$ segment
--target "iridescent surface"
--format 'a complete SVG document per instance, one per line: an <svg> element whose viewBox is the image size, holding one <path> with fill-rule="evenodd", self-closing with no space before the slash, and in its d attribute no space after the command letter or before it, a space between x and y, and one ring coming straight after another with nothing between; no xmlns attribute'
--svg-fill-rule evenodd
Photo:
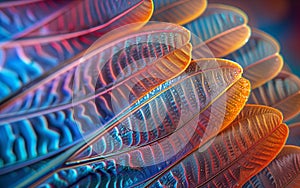
<svg viewBox="0 0 300 188"><path fill-rule="evenodd" d="M278 41L249 24L247 15L241 10L231 6L211 3L204 0L80 0L68 1L48 0L8 1L0 1L0 186L13 187L200 187L222 187L263 186L272 187L288 185L294 188L298 183L298 149L293 146L285 146L290 128L291 132L287 143L297 145L298 124L286 126L286 120L299 121L296 115L300 112L300 79L292 73L293 68L283 64ZM165 22L148 22L150 20Z"/></svg>
<svg viewBox="0 0 300 188"><path fill-rule="evenodd" d="M299 113L300 109L300 79L294 74L283 71L273 79L265 84L253 90L250 96L248 103L257 104L262 104L274 107L280 110L283 113L285 121L286 120L290 119Z"/></svg>
<svg viewBox="0 0 300 188"><path fill-rule="evenodd" d="M130 4L126 1L122 1L121 8L119 3L111 4L106 2L104 7L104 1L98 1L94 0L84 1L76 0L68 6L75 5L74 9L70 9L70 13L80 17L81 19L68 15L64 15L66 10L62 7L63 11L58 10L53 13L63 16L57 17L52 21L57 21L60 23L52 23L56 26L70 26L63 21L71 16L83 25L78 28L74 28L70 31L63 28L50 27L43 25L49 22L34 22L46 27L49 33L44 34L34 33L30 36L14 40L6 40L0 43L0 55L1 59L0 64L1 71L0 86L1 91L0 96L0 100L8 96L19 89L24 85L35 79L54 68L88 48L100 37L104 34L118 27L132 23L140 22L140 26L149 20L152 13L153 7L150 0L140 0ZM92 24L88 24L84 19L93 19L97 18L97 22ZM104 20L98 20L100 16ZM17 14L13 13L14 16L20 16ZM52 20L52 15L48 15ZM45 1L46 5L49 2ZM90 6L94 8L89 9ZM73 20L71 23L74 24ZM61 34L56 32L61 32Z"/></svg>
<svg viewBox="0 0 300 188"><path fill-rule="evenodd" d="M157 23L144 28L137 33L133 33L119 38L119 42L110 45L102 44L102 39L95 44L96 48L85 55L85 61L81 63L81 59L77 59L56 70L48 76L35 83L25 91L1 104L2 113L0 117L1 127L3 136L9 137L9 144L2 143L6 148L0 152L3 163L7 165L41 156L58 150L73 143L83 135L91 132L105 125L127 108L137 99L144 95L156 86L177 75L185 69L191 60L191 47L188 43L189 36L187 31L172 24L161 24ZM112 99L119 98L127 94L131 94L118 101ZM20 143L18 148L12 147L15 142ZM123 103L129 96L133 100ZM165 34L161 33L162 29L166 30ZM137 40L141 42L136 45Z"/></svg>
<svg viewBox="0 0 300 188"><path fill-rule="evenodd" d="M85 168L87 169L104 165L102 171L89 171L95 175L99 185L104 186L110 186L115 183L117 187L122 186L126 187L131 186L142 186L145 181L154 176L189 152L194 148L206 141L214 135L219 122L223 122L223 128L227 126L236 116L246 100L249 93L249 85L247 81L243 80L228 88L228 92L220 96L215 96L219 99L213 99L217 87L225 87L221 85L212 86L210 83L218 77L214 74L222 74L230 80L230 73L234 67L226 69L229 64L220 62L222 73L210 66L210 61L199 62L199 70L207 66L210 68L191 77L188 77L179 84L155 98L155 101L149 103L150 107L142 109L145 113L145 109L155 109L154 104L163 105L168 106L167 112L172 116L164 117L175 123L172 124L166 120L161 122L161 125L151 131L141 134L128 132L118 139L118 130L126 129L126 121L116 130L103 137L98 145L98 147L103 147L104 151L93 147L95 154L98 150L99 158L95 158L91 161L81 161L78 159L67 163L67 168L81 164L88 163ZM190 84L197 83L205 83L200 78L207 78L207 84L203 89L195 84L195 89L187 94L181 95ZM236 112L229 108L225 112L227 115L225 120L222 119L224 115L221 109L226 109L227 105L231 107L236 104ZM62 183L55 175L48 181L52 185ZM160 115L155 112L157 110L151 110L149 115L158 121ZM79 180L80 176L76 179L71 179L74 181L89 183L89 177ZM151 124L152 119L146 119L144 124L139 125L140 129L147 125ZM197 95L200 97L201 101L187 101L192 95L196 95L193 100L197 100ZM179 116L183 122L185 126L176 123ZM208 108L204 107L212 100L216 101ZM174 100L178 107L169 106ZM110 169L115 169L115 174L109 174ZM63 177L64 172L60 171L58 174ZM178 98L171 98L176 95L182 96ZM186 121L193 116L195 116L191 121ZM197 103L201 108L197 110ZM243 92L244 98L239 95ZM208 96L202 94L208 92ZM199 113L197 116L191 113ZM171 135L165 138L165 134ZM65 170L68 174L71 170ZM191 67L189 71L195 69ZM107 172L107 177L103 176ZM130 127L132 130L137 128ZM175 126L172 131L172 125ZM108 155L111 151L113 154ZM185 113L189 111L189 115ZM191 134L187 134L189 130ZM110 141L108 136L111 136ZM78 167L73 170L78 170ZM182 113L187 115L180 115ZM136 177L133 179L129 177ZM207 88L210 84L211 87ZM160 99L165 98L165 100Z"/></svg>
<svg viewBox="0 0 300 188"><path fill-rule="evenodd" d="M181 25L189 22L201 15L206 8L207 4L207 0L183 0L179 1L175 0L153 0L154 6L154 12L152 17L151 20L155 21L170 22L174 23L181 24Z"/></svg>
<svg viewBox="0 0 300 188"><path fill-rule="evenodd" d="M184 25L188 29L193 33L200 37L205 43L209 48L215 57L221 57L226 55L236 50L245 44L250 36L250 30L247 25L248 19L244 12L240 10L230 6L221 5L217 4L210 4L207 8L203 15L196 19ZM197 44L192 43L194 46L193 53L193 57L198 58L206 57L207 55L203 48L203 44Z"/></svg>
<svg viewBox="0 0 300 188"><path fill-rule="evenodd" d="M300 148L293 146L285 146L277 157L264 169L260 173L253 177L242 187L245 188L254 188L275 187L280 187L295 188L300 186L300 174L299 176L300 170Z"/></svg>
<svg viewBox="0 0 300 188"><path fill-rule="evenodd" d="M244 71L243 76L250 80L253 89L258 87L262 85L268 81L274 78L281 70L283 65L283 61L281 56L279 53L280 49L279 45L275 39L263 32L259 30L255 29L251 32L251 36L247 43L241 48L227 56L224 58L227 58L237 62L243 67Z"/></svg>

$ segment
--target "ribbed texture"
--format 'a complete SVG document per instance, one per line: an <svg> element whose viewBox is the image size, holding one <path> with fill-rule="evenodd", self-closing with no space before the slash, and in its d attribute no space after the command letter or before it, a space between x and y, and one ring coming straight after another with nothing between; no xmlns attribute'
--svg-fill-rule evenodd
<svg viewBox="0 0 300 188"><path fill-rule="evenodd" d="M234 61L239 63L244 69L244 77L250 80L252 88L256 88L263 84L272 79L279 73L282 68L283 64L283 60L279 54L279 45L275 39L263 32L258 30L253 30L250 38L246 44L241 48L226 57L226 59L230 59Z"/></svg>
<svg viewBox="0 0 300 188"><path fill-rule="evenodd" d="M93 28L71 33L67 32L66 34L43 37L32 37L24 38L0 44L0 54L2 58L0 65L1 70L0 75L0 90L1 88L0 100L17 91L24 85L37 78L46 72L60 65L65 61L71 58L90 47L98 39L106 33L118 27L133 23L140 22L140 25L148 21L152 13L153 6L150 0L145 0L137 6L132 6L130 10L128 6L124 6L125 10L120 8L112 15L107 15L113 12L101 12L101 15L108 17L116 17L116 19L111 20L105 19L102 21L108 21L103 25L93 25ZM77 16L87 16L86 12L76 15ZM127 4L127 1L122 0L122 2ZM110 3L104 3L106 7ZM71 16L72 24L74 16ZM93 4L93 8L98 9ZM99 4L103 4L102 0ZM64 22L63 27L66 26Z"/></svg>
<svg viewBox="0 0 300 188"><path fill-rule="evenodd" d="M32 89L27 88L24 97L16 97L16 101L12 99L10 112L16 111L20 113L0 114L2 136L7 140L1 140L4 145L0 154L4 166L10 164L55 152L64 146L68 146L78 139L82 139L82 134L89 133L107 124L115 118L135 101L160 84L184 71L190 62L191 58L191 46L188 42L188 32L172 24L154 24L139 31L139 34L133 34L122 38L115 44L98 48L85 55L85 62L79 65L80 59L75 60L39 82L33 84Z"/></svg>
<svg viewBox="0 0 300 188"><path fill-rule="evenodd" d="M183 26L188 29L194 34L198 36L203 42L202 43L196 40L192 40L193 47L193 57L196 58L210 57L211 52L215 57L221 57L226 55L236 50L246 43L247 40L250 36L250 30L247 25L248 20L245 14L239 10L233 7L213 4L214 5L209 5L203 15L195 20Z"/></svg>
<svg viewBox="0 0 300 188"><path fill-rule="evenodd" d="M175 186L190 187L236 187L240 186L247 181L250 177L254 175L266 166L279 153L285 142L288 132L287 125L281 124L281 118L274 114L267 114L259 113L254 116L248 116L244 119L240 121L236 121L212 140L210 144L205 148L197 150L183 160L169 171L160 176L158 181L154 183L151 187ZM247 108L261 108L260 106L246 107Z"/></svg>
<svg viewBox="0 0 300 188"><path fill-rule="evenodd" d="M271 106L278 109L282 112L284 116L284 120L290 119L296 115L300 110L300 82L299 78L291 73L286 72L282 72L272 80L261 86L253 90L250 96L248 103L253 104L261 104Z"/></svg>
<svg viewBox="0 0 300 188"><path fill-rule="evenodd" d="M201 68L204 73L195 74L193 77L185 78L181 83L155 98L155 102L150 102L148 107L151 111L151 119L146 119L144 123L140 124L140 131L145 131L138 135L138 132L129 135L131 126L127 133L116 134L121 127L110 133L110 136L116 140L108 140L105 136L106 143L100 141L98 146L105 144L108 146L103 148L107 149L106 153L117 152L116 155L110 155L106 156L103 152L97 161L89 164L95 171L89 176L75 183L78 184L88 184L92 183L101 186L133 187L142 186L144 181L149 180L154 176L184 156L194 148L206 141L211 137L217 134L219 129L225 128L236 116L246 101L250 91L250 87L248 81L242 79L232 86L228 83L235 81L239 76L233 76L229 75L235 72L232 64L220 61L220 68L211 66L213 62L208 60L206 63L198 61L200 67L211 67L206 70ZM156 104L157 111L173 103L169 108L163 122L160 118L165 114L156 112L152 106ZM153 120L162 123L148 131L142 127L150 127ZM225 93L220 93L215 96L215 88L226 87L230 88L225 89ZM48 183L52 185L61 181L54 175ZM120 141L125 141L124 146L116 143ZM224 80L219 80L219 75L223 75ZM130 143L131 138L140 138ZM79 163L66 163L69 165L75 165ZM161 96L170 96L160 100ZM182 122L178 123L179 115ZM111 148L114 147L122 147L119 149ZM123 130L127 131L124 124ZM215 82L217 85L210 85ZM63 174L64 170L58 173ZM190 67L190 71L195 68ZM195 85L192 88L190 84ZM172 126L170 121L174 122ZM200 109L196 108L200 105ZM223 124L223 128L219 126ZM119 153L123 151L127 152Z"/></svg>
<svg viewBox="0 0 300 188"><path fill-rule="evenodd" d="M11 7L8 3L0 3L1 17L1 21L0 32L1 30L0 39L4 41L21 37L54 35L75 32L84 30L105 24L115 18L116 16L124 14L124 12L129 11L148 1L149 0L133 0L127 1L123 0L119 1L99 0L84 0L82 1L78 0L70 1L48 0L47 1L27 2L20 2L17 6L16 2L10 3Z"/></svg>
<svg viewBox="0 0 300 188"><path fill-rule="evenodd" d="M264 187L273 188L295 188L300 186L300 148L293 146L285 146L277 157L265 168L261 172L255 176L250 179L242 188L266 188Z"/></svg>
<svg viewBox="0 0 300 188"><path fill-rule="evenodd" d="M155 21L168 22L179 24L184 24L189 22L193 20L202 14L205 9L207 4L207 0L179 0L181 1L175 0L154 0L154 12L151 21Z"/></svg>

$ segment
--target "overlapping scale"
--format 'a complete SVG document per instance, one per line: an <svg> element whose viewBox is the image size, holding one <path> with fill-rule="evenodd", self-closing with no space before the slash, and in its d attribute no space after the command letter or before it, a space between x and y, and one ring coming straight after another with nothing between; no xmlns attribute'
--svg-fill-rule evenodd
<svg viewBox="0 0 300 188"><path fill-rule="evenodd" d="M265 168L259 173L250 179L242 188L266 188L264 187L273 188L283 188L281 187L290 188L295 188L300 186L300 148L293 146L285 146L276 158Z"/></svg>
<svg viewBox="0 0 300 188"><path fill-rule="evenodd" d="M111 42L108 46L105 40L99 41L83 59L77 59L56 70L55 74L51 74L37 82L33 82L26 91L2 104L15 113L1 114L0 120L2 123L0 127L4 139L0 144L3 148L0 153L2 162L1 175L56 154L76 144L78 140L83 140L82 135L92 132L112 121L125 111L137 100L155 87L184 71L190 62L191 58L191 48L188 31L179 26L165 23L155 23L131 34L124 36L117 41ZM20 167L18 162L23 162ZM128 97L124 95L127 91Z"/></svg>
<svg viewBox="0 0 300 188"><path fill-rule="evenodd" d="M170 113L178 113L183 116L183 124L173 125L178 126L173 128L169 126L154 129L162 136L154 142L149 142L146 144L134 145L130 148L126 150L115 150L118 152L108 155L103 155L93 158L89 161L83 160L81 161L67 162L67 168L74 167L69 169L59 171L44 184L53 185L62 183L57 177L73 171L78 171L79 168L73 168L78 165L83 165L88 162L84 169L98 169L100 170L90 171L90 175L85 177L80 175L76 178L71 179L70 184L76 182L76 185L93 183L102 186L132 187L143 186L143 183L162 171L174 162L182 158L191 150L216 135L218 131L224 129L237 115L246 101L250 90L250 86L248 81L242 78L238 80L239 75L233 79L231 75L234 71L232 65L223 63L219 60L222 71L225 79L221 82L231 82L227 89L214 99L210 99L210 94L214 95L213 85L209 90L206 86L201 92L206 77L208 84L213 77L216 82L219 76L211 77L209 71L216 73L218 68L203 70L202 74L191 74L194 76L189 78L192 82L197 77L204 79L202 83L195 84L194 92L188 92L183 96L175 100L176 104L173 108L177 108L180 106L178 102L185 102L181 99L187 98L186 102L188 103L177 110L170 111ZM196 113L191 109L195 99L189 101L189 93L196 94L197 91L201 106L205 100L211 101L206 106L201 107L200 112ZM178 91L178 86L184 87L189 81L184 79L180 84L166 91L173 93L173 97L177 96L175 91ZM184 120L189 115L191 119L186 124ZM154 119L161 118L152 111ZM206 99L201 93L208 91ZM147 126L150 120L140 127ZM164 134L164 132L169 132L172 134ZM96 178L90 183L92 177ZM213 62L208 61L208 66ZM166 102L171 99L165 98ZM222 83L219 87L224 87ZM176 115L172 119L176 120ZM126 141L125 136L122 139ZM166 121L165 125L169 124Z"/></svg>
<svg viewBox="0 0 300 188"><path fill-rule="evenodd" d="M92 30L104 28L124 16L126 17L128 13L145 3L152 3L148 0L133 0L127 1L123 0L119 1L99 0L78 0L70 1L48 0L47 1L35 0L23 1L19 0L17 1L0 3L1 19L0 27L2 36L0 41L5 43L18 38L25 37L45 36L63 34L74 32L81 32L88 29L92 29ZM142 22L144 18L139 17ZM141 13L138 15L144 17ZM120 21L119 25L123 25Z"/></svg>
<svg viewBox="0 0 300 188"><path fill-rule="evenodd" d="M193 58L211 57L211 52L216 57L220 57L225 56L234 51L238 49L245 44L250 36L250 29L247 25L248 19L244 12L234 7L216 4L209 4L203 15L189 23L183 25L188 29L194 34L198 36L204 42L200 42L197 40L192 40L193 48ZM210 51L206 50L210 48Z"/></svg>
<svg viewBox="0 0 300 188"><path fill-rule="evenodd" d="M74 32L48 36L44 37L40 36L31 37L27 37L11 41L8 41L0 43L0 57L2 57L0 63L0 88L2 92L0 94L0 100L19 90L22 86L39 77L59 65L76 55L80 56L79 53L85 50L104 34L118 27L129 24L139 22L141 26L150 19L153 10L153 6L151 0L143 0L129 8L128 6L123 6L130 9L118 9L119 11L115 12L107 11L110 10L106 6L110 5L112 9L116 8L119 3L116 2L116 6L113 6L109 3L104 6L102 1L98 2L101 9L94 6L89 6L99 10L90 12L96 15L92 17L97 17L99 11L100 11L102 16L106 15L105 23L81 30L75 31ZM84 5L77 7L81 11L82 8L89 8ZM88 12L83 14L79 14L78 16L89 16ZM75 4L81 4L80 1L74 1ZM122 4L127 3L129 2L122 0ZM54 23L55 27L62 24L58 24L58 25ZM114 19L107 19L110 17L114 17ZM94 1L90 1L90 3L94 3ZM60 31L61 28L56 28ZM77 9L73 10L76 12ZM64 23L62 26L65 27Z"/></svg>
<svg viewBox="0 0 300 188"><path fill-rule="evenodd" d="M283 113L285 121L290 119L299 113L300 109L300 79L294 74L283 71L273 79L265 84L253 90L250 96L248 103L253 104L261 104L271 106L279 110Z"/></svg>
<svg viewBox="0 0 300 188"><path fill-rule="evenodd" d="M256 88L262 85L268 81L274 78L281 70L283 66L283 61L281 56L279 53L280 49L279 45L276 40L267 34L261 31L256 29L252 29L251 37L245 45L225 58L238 62L242 66L244 70L243 76L251 81L252 88Z"/></svg>
<svg viewBox="0 0 300 188"><path fill-rule="evenodd" d="M194 61L183 74L156 89L155 98L147 101L141 100L135 104L139 108L133 108L131 113L121 119L113 125L103 130L103 133L99 132L97 133L99 140L86 151L83 153L90 153L87 151L93 151L85 158L91 158L98 155L102 157L116 153L122 153L140 146L150 144L164 137L168 136L181 127L192 122L197 121L197 117L206 114L209 116L209 112L216 110L214 113L219 114L219 121L214 122L209 128L213 127L216 130L220 129L226 118L225 111L224 106L214 103L240 76L241 69L231 62L221 60L205 59ZM233 104L232 112L236 111L241 109L233 106L235 105L240 106L246 101L247 96L247 85L243 82L245 92L240 94L246 98L240 98L240 103ZM147 100L150 96L145 96ZM160 91L162 87L164 91Z"/></svg>
<svg viewBox="0 0 300 188"><path fill-rule="evenodd" d="M241 112L233 123L213 140L209 144L206 149L198 149L185 158L180 161L158 176L151 180L151 187L170 187L178 185L185 187L239 187L254 175L266 166L273 160L283 147L288 134L288 128L285 124L281 124L282 118L281 114L276 110L261 106L246 106Z"/></svg>
<svg viewBox="0 0 300 188"><path fill-rule="evenodd" d="M57 11L61 10L65 10L67 6L71 3L67 1L48 0L46 1L36 0L32 0L24 1L20 0L18 1L10 1L0 2L0 21L1 19L0 26L0 42L3 42L15 39L21 37L25 35L29 32L41 26L41 25L52 17L56 17Z"/></svg>
<svg viewBox="0 0 300 188"><path fill-rule="evenodd" d="M207 0L153 0L154 6L154 11L153 15L151 19L153 21L170 22L172 23L181 24L181 25L189 22L193 20L202 14L205 9L207 5Z"/></svg>

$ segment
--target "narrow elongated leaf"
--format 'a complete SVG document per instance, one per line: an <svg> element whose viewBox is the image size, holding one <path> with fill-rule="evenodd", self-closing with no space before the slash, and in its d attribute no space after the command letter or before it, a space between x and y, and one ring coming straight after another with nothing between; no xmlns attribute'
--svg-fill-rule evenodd
<svg viewBox="0 0 300 188"><path fill-rule="evenodd" d="M193 20L202 14L205 9L207 5L207 0L153 0L154 4L154 11L153 15L151 19L153 21L158 21L175 23L180 24L184 24L189 22Z"/></svg>
<svg viewBox="0 0 300 188"><path fill-rule="evenodd" d="M48 175L51 175L51 170L54 170L61 165L72 155L77 151L88 143L94 140L103 130L100 129L99 131L96 131L89 135L83 140L75 145L74 145L68 149L68 148L61 154L56 155L54 158L47 160L34 164L22 169L18 170L18 174L22 174L22 173L26 172L27 177L19 181L11 182L16 186L27 186L33 183L38 179L41 181L36 182L37 184L44 179L40 179L42 177L48 173ZM201 84L207 89L200 91L202 90L196 91L204 95L203 97L207 95L204 91L216 93L212 91L218 91L223 92L223 87L226 87L227 84L216 85L216 81L223 76L219 76L212 74L208 74L208 79L206 80L211 82L205 82ZM241 73L241 68L234 63L235 67L228 66L228 71L229 72L225 71L226 75L224 78L226 79L221 82L229 83L234 80L234 78L240 77ZM209 59L207 64L211 69L214 65L214 59L210 60ZM147 95L140 101L143 103L148 101L149 96ZM13 172L1 177L4 179L11 176ZM173 105L174 110L171 111L176 113L177 106ZM191 103L192 105L190 108L199 106L197 104ZM216 122L224 120L218 116ZM150 95L152 98L156 96L154 92L153 96ZM221 105L227 104L222 101ZM218 114L222 115L222 111L218 113ZM11 179L9 178L5 181L10 181ZM222 74L222 71L218 73ZM241 108L237 108L238 111ZM230 63L227 65L233 64L229 62ZM216 106L215 110L218 109ZM192 100L197 100L196 98ZM206 120L205 115L204 120ZM239 96L241 96L239 92ZM225 109L223 112L225 113ZM46 166L43 164L47 164ZM73 166L71 163L71 167ZM236 98L239 99L239 97ZM246 101L246 99L243 100Z"/></svg>
<svg viewBox="0 0 300 188"><path fill-rule="evenodd" d="M126 14L145 3L151 3L151 0L133 0L129 3L125 0L118 1L102 0L80 0L68 1L48 0L46 1L34 0L24 1L0 3L0 8L2 20L1 25L1 34L5 36L0 35L1 41L5 42L5 40L16 39L20 37L26 37L51 35L64 34L73 32L77 32L97 27L97 29L108 27L113 22L120 20L118 24L123 25L122 21L126 21L121 17L129 17L125 19L132 19L136 20L135 16L129 16ZM145 18L140 13L138 19L143 22Z"/></svg>
<svg viewBox="0 0 300 188"><path fill-rule="evenodd" d="M238 62L244 69L243 76L248 79L251 83L253 89L258 87L262 85L268 81L274 78L281 70L283 66L283 62L282 58L279 54L280 47L276 40L267 34L261 31L256 29L252 29L251 36L247 43L243 47L232 53L225 58Z"/></svg>
<svg viewBox="0 0 300 188"><path fill-rule="evenodd" d="M287 140L287 143L285 144L291 145L300 146L300 123L296 123L289 125L289 127L290 131L289 136Z"/></svg>
<svg viewBox="0 0 300 188"><path fill-rule="evenodd" d="M238 49L245 44L250 36L250 29L247 25L248 19L246 15L240 10L236 8L229 6L214 4L210 4L202 16L189 23L183 26L188 29L193 33L199 37L203 42L196 41L192 41L193 47L193 58L211 57L210 56L211 51L215 57L221 57L227 55L232 52ZM210 51L207 50L210 49Z"/></svg>
<svg viewBox="0 0 300 188"><path fill-rule="evenodd" d="M279 75L272 80L261 86L253 90L250 96L248 103L257 104L261 104L271 106L278 109L282 112L284 116L284 120L290 119L298 113L300 109L300 80L297 76L287 72L282 71Z"/></svg>
<svg viewBox="0 0 300 188"><path fill-rule="evenodd" d="M196 150L191 154L174 165L170 166L168 170L156 177L151 182L150 187L170 187L180 185L187 187L239 187L254 175L264 168L280 151L284 144L288 134L288 128L285 124L281 124L282 118L275 109L268 109L262 106L246 106L245 108L233 123L227 129L222 132L208 145L206 150Z"/></svg>
<svg viewBox="0 0 300 188"><path fill-rule="evenodd" d="M1 19L0 26L0 42L7 41L21 37L25 35L29 32L40 26L48 19L52 17L62 10L67 10L67 5L71 3L67 1L47 0L48 1L35 0L30 0L24 1L18 0L20 1L12 1L0 2L0 21Z"/></svg>
<svg viewBox="0 0 300 188"><path fill-rule="evenodd" d="M115 15L115 18L107 22L102 25L98 26L78 32L68 33L53 36L43 37L24 38L12 41L1 43L0 56L1 56L0 69L0 90L2 91L0 94L0 100L15 92L24 85L44 74L46 72L59 65L78 54L88 48L98 39L106 33L118 27L133 23L140 22L130 29L131 30L142 25L147 21L148 21L152 13L153 8L151 0L143 0L135 6L128 10L125 15ZM114 38L114 36L110 34L110 38ZM120 31L120 33L125 33L125 31ZM103 4L102 0L99 5ZM128 2L123 0L123 3ZM100 6L105 10L105 7ZM107 14L111 14L109 11Z"/></svg>
<svg viewBox="0 0 300 188"><path fill-rule="evenodd" d="M272 188L295 188L300 186L300 148L293 146L285 146L281 151L277 157L265 168L261 172L255 176L250 179L242 188L266 188L264 187Z"/></svg>
<svg viewBox="0 0 300 188"><path fill-rule="evenodd" d="M121 153L129 151L152 143L171 134L178 129L187 124L197 124L197 116L204 116L209 118L211 110L218 115L219 121L214 120L214 125L210 124L207 129L214 128L212 132L216 132L221 128L221 124L228 125L228 119L232 119L232 116L225 116L225 106L222 106L231 99L231 92L228 96L229 99L219 99L223 102L218 104L213 103L222 96L226 97L227 95L222 95L240 76L241 69L230 62L220 60L214 65L209 65L215 63L211 60L200 60L193 62L188 69L184 72L187 75L181 75L170 82L175 81L171 87L161 93L157 93L157 97L148 103L144 103L143 107L133 111L129 116L104 130L105 134L98 132L99 141L92 145L86 144L91 146L88 150L84 151L86 158L90 158L96 156L104 157L116 153ZM236 111L239 111L247 99L249 93L249 89L243 81L240 85L244 87L239 94L240 101L235 104L231 103L231 113L236 114ZM211 136L206 129L204 124L203 133L201 140Z"/></svg>
<svg viewBox="0 0 300 188"><path fill-rule="evenodd" d="M112 42L101 46L102 39L96 48L84 56L84 59L76 59L31 85L24 92L2 104L3 110L7 109L11 111L0 115L0 128L3 139L0 144L3 148L0 154L1 159L6 167L1 169L1 174L21 167L50 156L75 144L79 140L83 140L82 135L90 133L114 120L123 112L130 113L127 109L131 106L133 102L143 96L157 86L184 71L190 62L191 58L191 48L188 31L181 27L171 24L164 23L150 25L136 32ZM27 163L15 164L22 161ZM33 159L40 156L41 158Z"/></svg>
<svg viewBox="0 0 300 188"><path fill-rule="evenodd" d="M96 175L95 183L101 186L110 186L114 185L118 187L135 187L154 176L161 171L166 168L178 159L185 156L189 151L211 138L233 121L245 103L250 90L250 86L248 81L242 78L220 95L216 100L201 112L193 117L190 121L181 127L177 124L177 129L167 137L163 137L157 141L141 147L135 147L122 153L118 152L117 155L100 155L99 159L87 162L91 164L83 166L59 171L58 173L50 178L43 184L49 184L52 186L63 182L56 177L60 176L64 177L64 174L81 169L86 172L87 169L103 169L100 171L89 171L92 176ZM89 180L90 176L83 178L86 174L80 173L77 178L73 177L66 186L68 186L73 183L78 184L78 180L82 182L89 184ZM70 168L70 166L83 165L82 161L78 161L74 163L67 163L67 168ZM168 131L168 127L156 129ZM109 169L114 169L112 173ZM187 107L183 107L182 110ZM135 177L134 179L130 177Z"/></svg>

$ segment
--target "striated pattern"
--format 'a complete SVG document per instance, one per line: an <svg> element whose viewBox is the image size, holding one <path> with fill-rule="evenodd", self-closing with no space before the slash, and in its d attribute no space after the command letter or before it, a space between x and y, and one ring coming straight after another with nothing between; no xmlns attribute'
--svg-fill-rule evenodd
<svg viewBox="0 0 300 188"><path fill-rule="evenodd" d="M241 48L227 56L226 59L230 59L239 63L244 69L243 76L251 81L252 88L256 88L261 85L274 78L280 71L282 69L283 63L282 57L279 54L279 45L275 39L260 30L252 29L251 37L246 44Z"/></svg>
<svg viewBox="0 0 300 188"><path fill-rule="evenodd" d="M284 144L288 133L288 129L286 125L280 123L283 119L275 114L267 114L261 113L260 108L265 108L258 106L247 106L244 108L252 108L254 111L259 112L254 116L249 116L244 119L239 117L226 129L215 138L207 148L196 150L190 155L185 158L179 163L174 166L167 171L155 178L150 187L171 187L175 186L184 187L193 187L197 186L202 187L236 187L240 186L252 176L264 168L266 164L270 162L280 151ZM247 109L244 111L243 109L241 113L247 113ZM264 122L270 122L267 124Z"/></svg>
<svg viewBox="0 0 300 188"><path fill-rule="evenodd" d="M77 79L65 79L65 75L74 74L74 67L71 63L63 69L59 69L61 76L56 76L51 79L47 78L45 84L42 82L36 84L40 85L37 90L28 90L28 97L24 98L25 103L15 107L31 109L29 111L25 111L18 116L17 114L9 115L1 115L1 122L9 121L0 126L4 131L4 138L8 137L9 145L4 139L1 143L5 148L0 154L2 160L5 165L29 159L47 154L51 151L50 155L52 155L61 148L74 144L75 140L81 139L82 134L88 133L105 125L125 109L129 107L134 101L142 96L156 86L177 75L185 69L190 61L190 56L191 48L190 44L184 44L189 39L184 34L180 36L175 37L171 31L165 35L158 31L156 38L152 32L153 40L164 41L161 43L142 43L135 45L136 41L140 41L144 36L146 40L150 35L142 35L127 38L112 48L96 48L102 53L95 53L96 59L101 60L96 63L94 56L87 55L86 63L78 72L80 77ZM40 103L36 103L36 97L40 97L38 92L40 88L45 92L41 86L45 86L48 95L38 99ZM74 90L76 94L72 102L64 92ZM76 87L71 87L71 83L77 80L84 83L77 83ZM110 52L117 50L113 48L121 49L113 57ZM126 96L121 93L126 91L131 94L131 99ZM98 58L98 56L105 56L112 58L107 61L103 61L108 58ZM125 58L129 61L114 61L115 58L120 59ZM103 67L100 67L102 61L107 62ZM53 93L47 91L48 87L52 89ZM181 36L186 39L181 38L183 43L178 42ZM86 70L93 71L92 73L85 73ZM94 83L89 79L96 78ZM99 72L102 77L97 79ZM47 105L47 109L40 108ZM18 156L21 150L22 156ZM166 28L166 24L161 26ZM78 89L77 86L84 87ZM124 99L127 103L123 104ZM110 74L107 70L111 70Z"/></svg>
<svg viewBox="0 0 300 188"><path fill-rule="evenodd" d="M106 23L105 27L100 27L96 26L92 29L89 29L82 32L68 33L67 34L44 37L35 37L34 40L29 37L1 44L0 53L3 58L1 58L0 65L1 70L0 85L2 91L0 95L0 100L8 96L19 89L24 85L37 78L46 72L54 68L73 57L89 47L98 39L106 33L118 27L132 23L140 22L139 26L145 23L149 18L152 13L152 2L147 0L131 10L126 15L110 21Z"/></svg>
<svg viewBox="0 0 300 188"><path fill-rule="evenodd" d="M0 31L2 31L0 35L1 42L6 42L10 39L16 39L22 37L44 36L71 33L69 32L77 32L96 27L100 28L104 28L114 19L118 19L117 16L124 15L133 9L148 1L149 0L142 0L118 1L120 2L105 0L80 0L68 1L51 0L43 1L39 0L19 1L21 0L14 2L6 2L0 3L0 8L1 22ZM68 19L72 16L72 20Z"/></svg>
<svg viewBox="0 0 300 188"><path fill-rule="evenodd" d="M236 50L245 44L247 40L250 36L250 30L247 25L248 19L246 15L241 11L233 7L222 5L210 4L205 11L202 16L196 19L191 22L183 25L193 33L199 37L204 42L200 42L196 40L192 40L193 47L193 58L200 58L207 57L211 53L216 57L221 57L226 55Z"/></svg>
<svg viewBox="0 0 300 188"><path fill-rule="evenodd" d="M0 2L0 44L10 39L15 39L25 35L29 32L37 28L41 25L48 19L53 15L57 14L57 10L65 9L69 2L65 1L51 0L44 1L38 0L30 0L26 1L12 1Z"/></svg>
<svg viewBox="0 0 300 188"><path fill-rule="evenodd" d="M291 188L300 187L300 148L293 146L285 146L281 151L277 157L265 168L259 173L253 177L246 183L243 186L243 188L262 188L266 187L271 188L283 188L281 187Z"/></svg>
<svg viewBox="0 0 300 188"><path fill-rule="evenodd" d="M211 60L200 60L192 63L183 74L174 79L173 83L170 88L166 88L165 91L156 94L157 96L152 100L140 105L138 109L133 109L130 115L124 117L113 126L108 127L104 132L107 133L102 137L103 133L98 135L99 141L94 144L84 153L88 153L92 149L93 153L85 158L98 155L102 157L116 153L128 151L128 149L149 144L169 135L189 122L205 110L209 106L215 107L213 102L239 78L241 73L241 69L230 62L219 60L217 61ZM224 108L219 108L224 110Z"/></svg>
<svg viewBox="0 0 300 188"><path fill-rule="evenodd" d="M257 104L261 104L271 106L280 110L283 113L285 121L286 120L290 119L299 113L300 105L300 79L296 76L291 73L285 72L283 71L273 79L265 84L253 90L250 96L248 103Z"/></svg>
<svg viewBox="0 0 300 188"><path fill-rule="evenodd" d="M249 84L247 80L242 79L227 90L228 91L217 98L211 107L210 107L198 114L186 124L181 127L177 127L174 133L162 138L156 142L140 147L134 147L123 153L117 153L114 155L108 156L100 155L98 159L87 161L88 165L86 166L91 166L95 171L85 178L82 179L78 178L76 185L93 183L102 186L132 187L143 186L143 182L150 179L157 174L178 160L188 152L217 134L216 128L220 122L224 123L222 129L226 127L235 117L239 112L241 108L245 103L249 92ZM55 175L52 179L52 182L47 181L52 185L60 181ZM81 164L77 162L73 163L68 162L67 165L83 165L86 161L82 160ZM188 107L184 107L179 110L183 110ZM226 114L226 118L224 120L224 113ZM92 176L95 179L91 180ZM156 130L163 130L159 128Z"/></svg>
<svg viewBox="0 0 300 188"><path fill-rule="evenodd" d="M183 0L179 1L175 0L153 0L154 6L154 12L151 21L171 22L172 23L181 24L181 25L189 22L201 15L206 8L207 4L207 0Z"/></svg>

